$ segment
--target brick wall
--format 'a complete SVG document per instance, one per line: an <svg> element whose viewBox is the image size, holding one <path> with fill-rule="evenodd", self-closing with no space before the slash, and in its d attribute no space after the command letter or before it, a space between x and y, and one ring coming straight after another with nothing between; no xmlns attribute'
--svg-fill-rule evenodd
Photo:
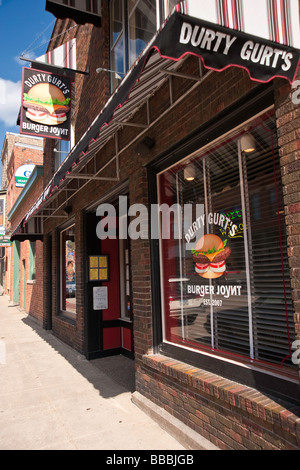
<svg viewBox="0 0 300 470"><path fill-rule="evenodd" d="M30 243L28 240L20 243L20 289L19 302L20 308L37 319L41 324L43 321L43 272L44 266L42 261L43 259L43 243L40 241L36 241L36 257L35 261L36 265L36 278L31 280L29 277L30 269ZM12 232L17 227L25 215L31 207L33 202L38 198L42 191L43 187L43 181L42 177L39 177L36 183L26 195L19 206L14 213L11 219ZM11 281L10 301L13 297L13 271L14 267L13 248L12 249L12 255L9 262L11 263ZM25 295L25 304L24 301L24 293Z"/></svg>
<svg viewBox="0 0 300 470"><path fill-rule="evenodd" d="M290 86L279 80L276 84L276 112L279 144L280 148L280 159L282 171L282 179L285 208L288 249L290 274L293 292L294 315L296 339L300 340L300 182L300 105L295 100L298 96ZM299 82L300 76L299 72L297 79Z"/></svg>
<svg viewBox="0 0 300 470"><path fill-rule="evenodd" d="M280 400L274 400L259 391L223 378L219 376L160 355L144 356L143 365L138 365L136 376L136 387L140 393L161 407L214 444L222 450L300 450L300 422L299 417L300 407Z"/></svg>

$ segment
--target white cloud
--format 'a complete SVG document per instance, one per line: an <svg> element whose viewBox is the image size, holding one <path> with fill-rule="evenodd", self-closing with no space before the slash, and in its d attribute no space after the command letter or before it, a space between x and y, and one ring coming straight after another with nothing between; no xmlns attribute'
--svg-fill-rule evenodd
<svg viewBox="0 0 300 470"><path fill-rule="evenodd" d="M5 80L0 77L0 120L8 127L16 125L16 123L21 104L21 97L22 85L21 81L15 82L9 80Z"/></svg>

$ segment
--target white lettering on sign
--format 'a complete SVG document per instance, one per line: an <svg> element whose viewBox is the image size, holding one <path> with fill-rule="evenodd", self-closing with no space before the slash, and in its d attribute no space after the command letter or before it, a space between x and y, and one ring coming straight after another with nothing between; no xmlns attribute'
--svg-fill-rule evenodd
<svg viewBox="0 0 300 470"><path fill-rule="evenodd" d="M260 65L264 65L269 67L276 68L278 63L279 59L284 61L284 64L281 65L281 70L285 71L289 70L291 66L291 61L293 58L292 52L288 52L275 48L258 43L254 43L254 42L250 40L245 43L241 51L241 59L250 61L254 63L260 63Z"/></svg>
<svg viewBox="0 0 300 470"><path fill-rule="evenodd" d="M206 27L197 25L193 26L189 23L183 22L181 29L179 41L182 44L190 44L195 47L209 51L220 53L224 55L228 55L232 46L236 40L238 36L232 36L219 31L215 31ZM242 60L268 67L275 68L279 66L285 72L291 68L294 56L292 52L281 49L250 40L248 40L243 45L240 52L240 57Z"/></svg>
<svg viewBox="0 0 300 470"><path fill-rule="evenodd" d="M231 37L230 35L220 32L216 32L210 29L203 27L197 25L193 28L191 24L184 22L181 29L180 39L180 43L184 44L188 44L190 42L192 46L201 48L202 49L211 50L214 52L220 52L227 55L231 46L237 38L235 36Z"/></svg>

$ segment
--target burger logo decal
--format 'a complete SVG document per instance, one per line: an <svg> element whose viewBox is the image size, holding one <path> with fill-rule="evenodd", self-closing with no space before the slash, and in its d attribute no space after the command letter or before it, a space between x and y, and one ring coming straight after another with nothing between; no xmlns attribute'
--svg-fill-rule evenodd
<svg viewBox="0 0 300 470"><path fill-rule="evenodd" d="M187 243L186 249L191 250L192 257L195 264L195 272L204 279L213 279L221 277L226 271L226 262L231 254L231 250L227 244L227 239L223 241L219 236L213 233L204 234L204 230L205 226L215 227L217 231L227 235L227 237L232 238L236 236L238 229L237 225L225 214L221 213L209 213L206 215L202 212L198 218L190 225L185 235L185 239ZM196 238L195 242L191 241ZM216 230L208 230L212 232Z"/></svg>
<svg viewBox="0 0 300 470"><path fill-rule="evenodd" d="M71 86L69 77L64 77L54 74L36 70L23 68L23 87L21 117L21 133L66 140L70 140L70 130Z"/></svg>
<svg viewBox="0 0 300 470"><path fill-rule="evenodd" d="M45 124L54 125L59 125L66 121L69 109L70 98L65 98L61 90L54 85L46 83L35 84L27 93L24 93L23 100L23 105L26 109L26 117L32 121Z"/></svg>
<svg viewBox="0 0 300 470"><path fill-rule="evenodd" d="M212 234L208 234L201 237L196 244L195 248L192 252L193 260L195 263L195 270L198 275L204 278L209 279L217 278L222 276L226 270L225 260L230 256L231 252L230 248L227 245L227 240L223 242L219 236Z"/></svg>

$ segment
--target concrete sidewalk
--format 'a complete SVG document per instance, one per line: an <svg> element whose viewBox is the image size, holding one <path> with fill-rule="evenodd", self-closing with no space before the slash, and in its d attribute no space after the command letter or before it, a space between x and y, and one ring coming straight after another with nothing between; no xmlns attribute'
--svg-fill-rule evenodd
<svg viewBox="0 0 300 470"><path fill-rule="evenodd" d="M184 447L137 406L132 401L132 393L134 389L134 362L121 356L89 361L39 326L37 322L14 307L10 306L6 297L0 295L0 450L170 450L184 450Z"/></svg>

